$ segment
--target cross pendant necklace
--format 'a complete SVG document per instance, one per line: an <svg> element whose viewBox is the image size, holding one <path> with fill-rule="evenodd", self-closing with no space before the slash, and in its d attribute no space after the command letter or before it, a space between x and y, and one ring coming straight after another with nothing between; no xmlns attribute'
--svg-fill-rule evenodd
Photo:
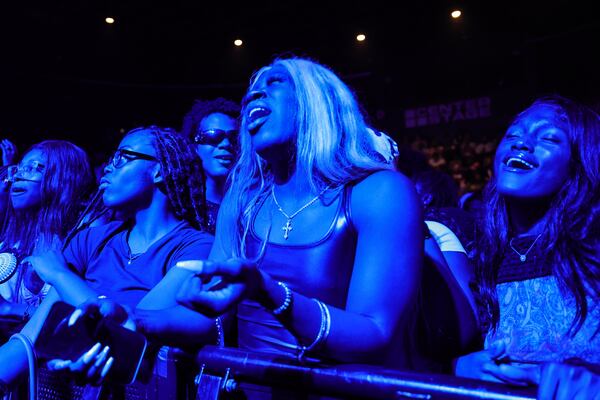
<svg viewBox="0 0 600 400"><path fill-rule="evenodd" d="M287 240L289 236L289 232L293 229L291 225L291 219L288 218L285 225L281 228L284 232L283 237Z"/></svg>
<svg viewBox="0 0 600 400"><path fill-rule="evenodd" d="M292 219L302 211L311 205L318 200L329 187L327 186L316 196L297 210L297 211L289 215L285 212L279 203L276 197L275 192L275 185L273 185L271 189L271 193L273 200L279 211L281 213L286 217L286 224L282 227L284 240L287 240L291 231L293 230L292 223Z"/></svg>

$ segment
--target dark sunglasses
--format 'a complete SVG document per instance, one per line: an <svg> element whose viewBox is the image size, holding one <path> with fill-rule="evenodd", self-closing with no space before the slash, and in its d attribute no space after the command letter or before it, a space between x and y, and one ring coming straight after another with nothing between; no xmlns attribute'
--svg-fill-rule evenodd
<svg viewBox="0 0 600 400"><path fill-rule="evenodd" d="M210 129L203 131L197 132L193 137L193 142L197 144L205 144L215 146L222 142L225 138L229 139L230 143L234 146L237 144L238 130L231 130L227 131L220 129Z"/></svg>
<svg viewBox="0 0 600 400"><path fill-rule="evenodd" d="M159 161L156 157L150 155L129 150L125 149L118 149L114 154L109 160L109 164L111 164L115 168L120 168L128 162L139 159L143 160L152 161Z"/></svg>

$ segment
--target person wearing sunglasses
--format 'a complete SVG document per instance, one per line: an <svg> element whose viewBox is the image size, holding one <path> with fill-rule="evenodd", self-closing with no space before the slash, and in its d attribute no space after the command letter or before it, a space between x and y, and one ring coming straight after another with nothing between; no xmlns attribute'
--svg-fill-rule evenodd
<svg viewBox="0 0 600 400"><path fill-rule="evenodd" d="M2 309L3 314L26 320L47 294L49 287L26 263L21 263L25 256L41 253L51 248L60 248L69 230L74 224L93 189L93 177L87 155L83 150L72 143L60 140L48 140L34 145L26 152L18 165L8 166L6 181L9 188L9 200L6 212L6 219L0 234L0 258L9 262L0 266L0 303L4 302Z"/></svg>
<svg viewBox="0 0 600 400"><path fill-rule="evenodd" d="M184 117L182 129L182 134L188 138L195 144L196 152L202 161L202 165L206 176L206 196L211 229L214 233L217 212L225 191L226 182L229 173L236 161L236 153L238 133L238 119L240 111L240 106L230 100L222 98L217 98L210 100L196 100L192 108Z"/></svg>

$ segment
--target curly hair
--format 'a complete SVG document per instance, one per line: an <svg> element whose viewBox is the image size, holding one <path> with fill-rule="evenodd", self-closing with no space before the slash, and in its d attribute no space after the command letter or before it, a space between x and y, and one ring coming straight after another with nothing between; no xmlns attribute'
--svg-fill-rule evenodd
<svg viewBox="0 0 600 400"><path fill-rule="evenodd" d="M573 335L580 329L588 314L587 298L600 299L600 257L598 253L600 246L600 117L589 108L557 95L537 99L529 108L539 105L552 106L559 117L568 125L567 134L571 151L571 158L567 180L552 200L546 215L546 227L540 238L542 252L545 256L544 262L551 267L554 275L563 291L571 294L575 300L576 314L570 330ZM485 216L475 258L477 279L479 283L478 300L481 306L481 318L485 327L495 329L499 320L499 307L495 289L498 271L504 257L504 250L508 248L511 232L505 199L497 190L494 176L484 191Z"/></svg>
<svg viewBox="0 0 600 400"><path fill-rule="evenodd" d="M231 100L220 97L212 100L195 100L191 110L184 116L181 132L182 135L191 140L193 135L197 132L198 126L202 120L210 114L219 113L227 115L236 120L238 120L241 110L240 105Z"/></svg>

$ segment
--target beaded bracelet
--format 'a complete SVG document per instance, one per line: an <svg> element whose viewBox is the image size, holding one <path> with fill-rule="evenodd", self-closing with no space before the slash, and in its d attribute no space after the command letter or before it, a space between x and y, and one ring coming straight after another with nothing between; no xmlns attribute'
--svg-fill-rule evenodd
<svg viewBox="0 0 600 400"><path fill-rule="evenodd" d="M224 334L221 317L217 317L215 320L215 325L217 333L217 338L216 342L217 346L222 347L224 347Z"/></svg>
<svg viewBox="0 0 600 400"><path fill-rule="evenodd" d="M283 304L272 311L272 312L275 316L280 315L289 308L292 302L292 292L286 284L278 280L277 284L284 289L285 293L285 296Z"/></svg>
<svg viewBox="0 0 600 400"><path fill-rule="evenodd" d="M299 362L303 362L305 353L311 351L326 340L329 335L331 326L331 318L330 313L326 305L317 299L313 299L319 307L321 316L321 321L319 330L315 339L310 345L306 346L299 346L298 348L299 352L297 358Z"/></svg>

